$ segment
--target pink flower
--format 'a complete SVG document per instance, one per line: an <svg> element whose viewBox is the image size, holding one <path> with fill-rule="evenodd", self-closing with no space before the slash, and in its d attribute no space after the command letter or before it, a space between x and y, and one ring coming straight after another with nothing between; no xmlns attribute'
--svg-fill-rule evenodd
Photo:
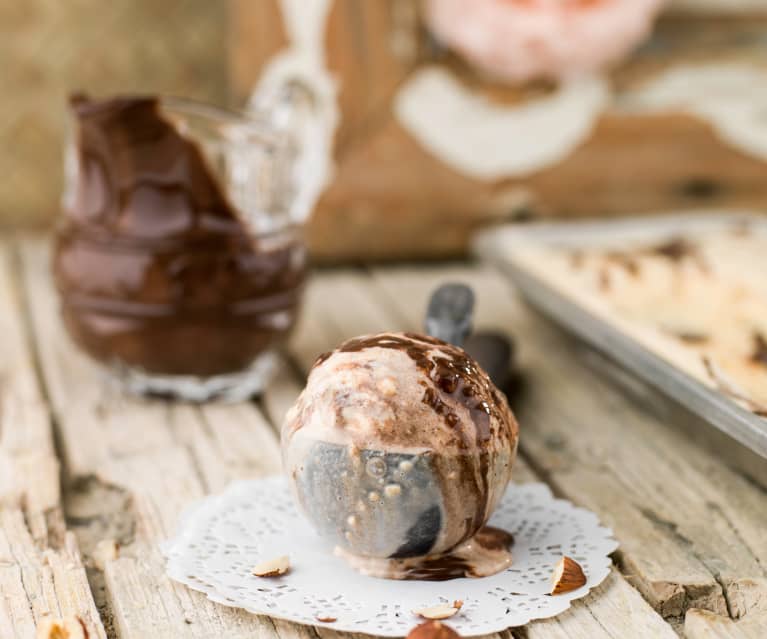
<svg viewBox="0 0 767 639"><path fill-rule="evenodd" d="M511 82L521 82L535 78L561 78L601 69L618 61L647 36L655 16L666 0L427 0L427 22L437 38L464 56L469 62L490 74Z"/></svg>

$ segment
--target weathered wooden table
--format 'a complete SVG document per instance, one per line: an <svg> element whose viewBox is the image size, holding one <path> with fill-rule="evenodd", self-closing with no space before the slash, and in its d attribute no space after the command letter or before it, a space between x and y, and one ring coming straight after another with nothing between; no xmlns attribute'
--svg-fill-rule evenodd
<svg viewBox="0 0 767 639"><path fill-rule="evenodd" d="M639 408L583 365L577 345L524 308L503 276L487 267L460 265L335 270L316 273L308 287L303 317L269 392L256 403L191 405L134 399L118 395L66 338L58 319L57 301L49 280L45 239L32 238L5 245L0 256L0 638L32 638L42 617L80 615L92 637L153 638L335 637L328 629L303 627L222 607L166 578L158 543L173 532L180 510L206 493L220 490L232 479L280 472L276 427L303 384L303 376L317 354L351 335L386 329L418 329L429 292L446 279L469 282L478 292L477 326L507 330L517 335L527 385L514 404L523 431L515 481L545 481L559 494L598 513L621 541L611 576L598 589L561 616L503 633L506 637L599 639L605 637L755 637L767 637L767 494L664 422Z"/></svg>

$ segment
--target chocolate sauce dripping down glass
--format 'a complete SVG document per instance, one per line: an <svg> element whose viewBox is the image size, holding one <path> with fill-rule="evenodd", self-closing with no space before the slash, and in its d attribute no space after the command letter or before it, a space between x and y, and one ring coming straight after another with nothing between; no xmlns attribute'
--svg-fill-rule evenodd
<svg viewBox="0 0 767 639"><path fill-rule="evenodd" d="M73 339L87 354L108 368L133 390L207 399L218 394L234 398L248 395L264 386L270 349L285 338L295 321L306 268L305 251L299 227L289 218L289 203L295 192L290 187L291 144L271 132L263 121L186 101L132 95L97 101L78 94L71 102L75 124L67 164L67 189L55 244L53 270L61 300L64 323Z"/></svg>

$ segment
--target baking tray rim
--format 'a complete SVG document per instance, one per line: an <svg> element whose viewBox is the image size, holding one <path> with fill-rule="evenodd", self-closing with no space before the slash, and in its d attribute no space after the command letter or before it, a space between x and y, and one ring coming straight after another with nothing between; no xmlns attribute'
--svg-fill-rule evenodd
<svg viewBox="0 0 767 639"><path fill-rule="evenodd" d="M480 232L472 243L475 255L488 259L505 271L532 305L600 351L606 354L662 394L679 402L705 422L728 435L763 458L767 460L767 420L747 410L722 393L707 386L616 327L612 326L557 290L516 262L508 251L517 243L535 241L544 246L556 241L558 246L584 247L577 241L587 234L593 247L594 235L625 240L625 231L634 232L637 236L652 239L686 231L714 230L745 223L767 231L767 216L744 211L735 213L715 212L633 217L611 220L557 223L553 222L502 226Z"/></svg>

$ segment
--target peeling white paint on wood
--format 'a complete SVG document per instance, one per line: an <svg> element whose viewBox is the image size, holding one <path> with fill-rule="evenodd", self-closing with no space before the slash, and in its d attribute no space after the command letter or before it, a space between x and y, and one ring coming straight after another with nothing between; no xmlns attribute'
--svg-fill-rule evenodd
<svg viewBox="0 0 767 639"><path fill-rule="evenodd" d="M767 159L767 67L744 64L706 64L702 65L682 65L669 69L640 87L622 96L618 106L630 112L667 112L675 110L691 114L709 123L724 142L750 155L763 160Z"/></svg>
<svg viewBox="0 0 767 639"><path fill-rule="evenodd" d="M606 79L595 75L563 83L553 94L525 103L506 106L492 103L463 86L455 76L444 68L426 67L415 73L396 96L394 108L398 120L421 145L457 172L482 180L492 180L529 174L561 162L580 144L587 139L597 119L608 104L610 93Z"/></svg>
<svg viewBox="0 0 767 639"><path fill-rule="evenodd" d="M332 0L279 0L284 25L290 45L277 53L266 66L250 100L250 106L256 111L267 110L270 118L278 126L286 126L295 134L300 148L300 156L294 170L297 201L293 202L294 217L301 221L310 214L314 204L332 176L331 162L334 136L339 120L336 82L326 65L325 54L325 31ZM284 98L284 89L292 84L298 84L310 93L308 103L279 105L279 100ZM284 114L290 122L279 122Z"/></svg>

